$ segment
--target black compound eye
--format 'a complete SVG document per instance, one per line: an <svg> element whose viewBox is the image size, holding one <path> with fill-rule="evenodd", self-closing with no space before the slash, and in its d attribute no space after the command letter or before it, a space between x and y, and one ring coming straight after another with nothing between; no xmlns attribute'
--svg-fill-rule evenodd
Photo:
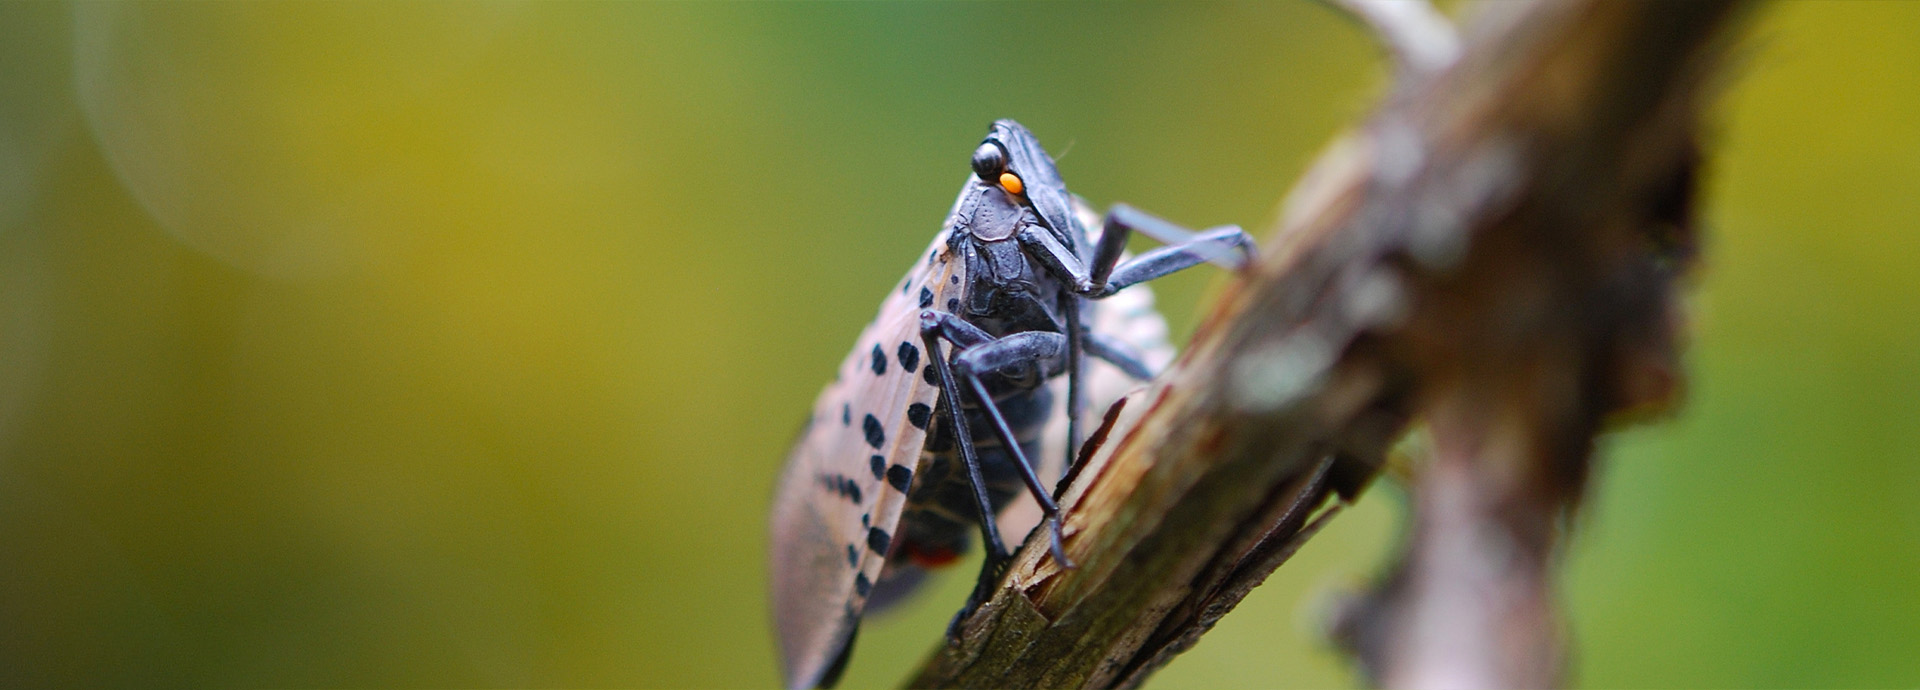
<svg viewBox="0 0 1920 690"><path fill-rule="evenodd" d="M1006 167L1006 154L996 143L989 141L981 144L974 153L972 159L972 169L980 180L995 184Z"/></svg>

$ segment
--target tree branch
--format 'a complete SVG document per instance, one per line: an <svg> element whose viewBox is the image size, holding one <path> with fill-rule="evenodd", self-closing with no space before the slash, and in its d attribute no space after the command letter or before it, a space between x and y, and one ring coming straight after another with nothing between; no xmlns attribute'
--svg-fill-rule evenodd
<svg viewBox="0 0 1920 690"><path fill-rule="evenodd" d="M1380 591L1353 604L1337 629L1373 678L1388 685L1548 686L1558 679L1561 658L1548 572L1561 520L1581 496L1593 436L1608 417L1664 404L1677 391L1675 285L1692 256L1691 216L1699 100L1738 0L1689 3L1584 2L1486 6L1446 68L1409 74L1365 127L1334 144L1290 196L1288 213L1258 262L1224 293L1182 357L1159 380L1111 409L1062 491L1067 553L1080 567L1063 571L1038 539L1019 552L1000 591L961 625L961 641L938 648L911 683L915 687L1131 687L1196 641L1377 474L1389 445L1418 417L1434 432L1436 458L1417 480L1415 535L1408 553Z"/></svg>
<svg viewBox="0 0 1920 690"><path fill-rule="evenodd" d="M1367 26L1392 56L1403 77L1415 79L1445 68L1457 58L1460 51L1459 36L1450 21L1425 0L1327 0L1330 4L1343 10Z"/></svg>

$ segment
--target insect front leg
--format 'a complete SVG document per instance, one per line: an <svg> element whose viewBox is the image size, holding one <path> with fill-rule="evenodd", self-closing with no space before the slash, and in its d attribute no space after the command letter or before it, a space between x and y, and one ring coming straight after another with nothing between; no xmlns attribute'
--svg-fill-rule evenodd
<svg viewBox="0 0 1920 690"><path fill-rule="evenodd" d="M983 473L962 408L955 377L948 358L942 351L939 340L944 339L953 342L960 349L992 341L992 336L949 313L925 310L921 314L921 338L929 356L929 363L937 372L949 415L953 435L959 447L978 510L987 563L992 566L1005 561L1009 556L994 521L994 511L987 491Z"/></svg>
<svg viewBox="0 0 1920 690"><path fill-rule="evenodd" d="M982 380L981 375L1008 372L1023 366L1045 367L1049 364L1062 363L1068 351L1067 335L1052 332L1033 331L1017 333L986 343L962 349L955 355L952 368L958 379L966 382L988 417L995 434L1012 457L1023 481L1042 509L1050 531L1052 556L1065 568L1075 567L1064 553L1059 510L1052 500L1050 493L1039 480L1007 421Z"/></svg>
<svg viewBox="0 0 1920 690"><path fill-rule="evenodd" d="M1252 238L1236 226L1226 226L1195 233L1121 203L1113 207L1106 217L1090 270L1091 289L1088 295L1096 299L1110 295L1127 286L1161 277L1206 262L1213 262L1236 270L1252 259L1255 250ZM1115 267L1131 233L1137 230L1168 245L1144 253L1121 265Z"/></svg>
<svg viewBox="0 0 1920 690"><path fill-rule="evenodd" d="M982 518L983 538L988 541L988 555L974 593L956 621L970 613L991 592L1007 562L1011 560L992 525L992 510L979 457L970 440L957 388L963 381L988 418L993 430L1044 513L1049 530L1051 553L1065 567L1074 567L1063 551L1059 509L1036 475L1032 465L980 377L985 374L1007 372L1024 365L1042 368L1061 365L1068 351L1066 335L1040 331L1019 333L997 339L951 313L925 309L921 314L921 330L947 398L949 412ZM949 362L937 347L941 338L953 342L958 349Z"/></svg>

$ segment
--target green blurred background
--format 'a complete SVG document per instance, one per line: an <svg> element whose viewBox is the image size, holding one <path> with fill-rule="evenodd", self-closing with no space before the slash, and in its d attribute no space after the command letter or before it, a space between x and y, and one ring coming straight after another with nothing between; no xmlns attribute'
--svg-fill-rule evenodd
<svg viewBox="0 0 1920 690"><path fill-rule="evenodd" d="M1125 200L1190 225L1270 226L1277 201L1320 146L1378 97L1386 72L1361 32L1316 4L701 4L0 4L0 686L770 686L776 680L764 605L763 516L784 447L859 328L938 226L988 120L1015 116L1043 137L1075 191L1101 204ZM1914 686L1920 677L1920 245L1920 3L1786 3L1757 16L1712 123L1714 157L1704 205L1711 250L1694 299L1693 397L1673 422L1616 435L1565 577L1580 686ZM1328 595L1366 581L1393 541L1404 497L1379 486L1150 687L1349 686L1355 677L1314 633ZM864 630L848 685L890 686L931 646L968 585L963 575ZM1176 332L1184 335L1217 272L1197 271L1158 285Z"/></svg>

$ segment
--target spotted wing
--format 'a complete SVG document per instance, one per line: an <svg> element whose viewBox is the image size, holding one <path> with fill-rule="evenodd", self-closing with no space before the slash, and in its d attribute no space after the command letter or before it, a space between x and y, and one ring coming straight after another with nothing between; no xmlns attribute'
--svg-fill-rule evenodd
<svg viewBox="0 0 1920 690"><path fill-rule="evenodd" d="M777 488L770 524L771 596L786 685L797 689L833 682L874 582L878 579L905 503L905 494L918 463L939 390L919 334L918 312L925 307L943 308L965 282L963 263L951 257L943 231L898 288L894 289L813 407L811 419L790 453Z"/></svg>

